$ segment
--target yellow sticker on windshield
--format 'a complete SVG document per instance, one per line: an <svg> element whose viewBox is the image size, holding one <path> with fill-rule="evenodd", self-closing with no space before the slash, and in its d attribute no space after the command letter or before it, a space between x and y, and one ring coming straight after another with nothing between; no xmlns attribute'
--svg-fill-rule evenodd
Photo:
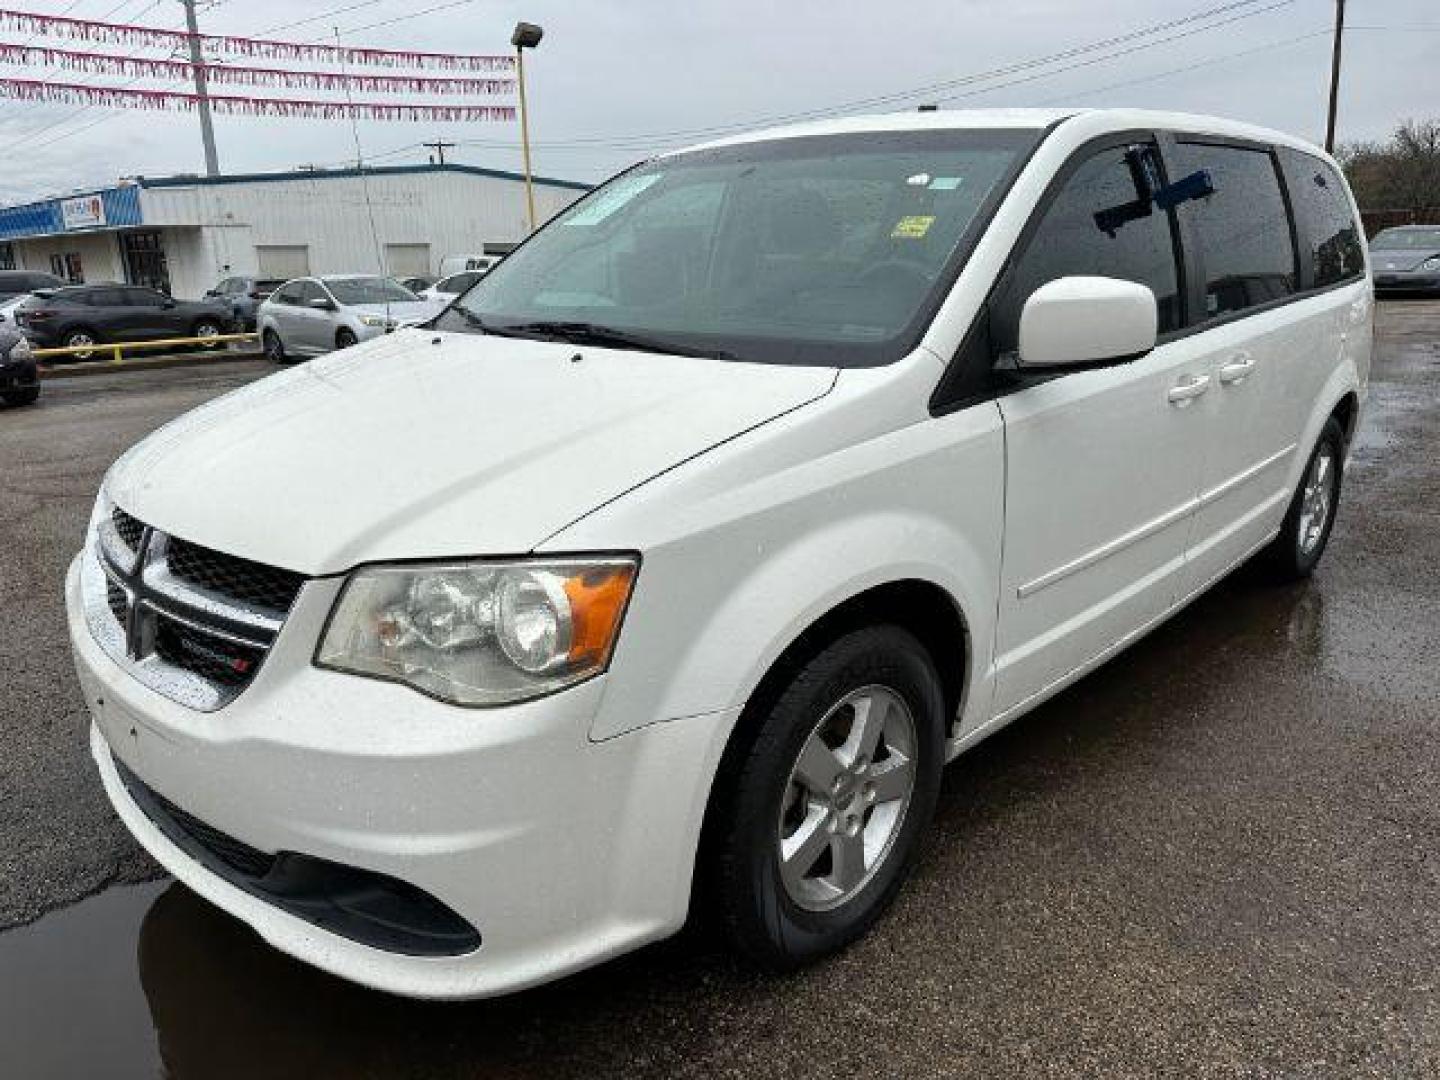
<svg viewBox="0 0 1440 1080"><path fill-rule="evenodd" d="M935 216L907 216L900 219L891 233L891 238L905 238L918 239L926 236L929 229L935 220Z"/></svg>

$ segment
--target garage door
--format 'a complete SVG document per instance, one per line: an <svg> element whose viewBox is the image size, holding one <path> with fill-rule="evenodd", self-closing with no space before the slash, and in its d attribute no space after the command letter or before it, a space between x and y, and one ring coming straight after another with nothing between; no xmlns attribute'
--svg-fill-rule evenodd
<svg viewBox="0 0 1440 1080"><path fill-rule="evenodd" d="M310 268L307 246L299 245L295 246L279 245L264 246L256 245L256 250L258 269L258 277L283 280L310 275Z"/></svg>
<svg viewBox="0 0 1440 1080"><path fill-rule="evenodd" d="M385 249L385 256L388 273L394 277L406 277L429 274L431 270L430 255L430 246L426 244L386 244Z"/></svg>

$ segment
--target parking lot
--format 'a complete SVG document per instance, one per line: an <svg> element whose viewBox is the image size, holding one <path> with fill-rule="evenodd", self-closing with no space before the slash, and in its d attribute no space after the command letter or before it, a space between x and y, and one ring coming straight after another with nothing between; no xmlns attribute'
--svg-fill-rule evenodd
<svg viewBox="0 0 1440 1080"><path fill-rule="evenodd" d="M1357 444L1331 549L1312 583L1276 589L1243 569L1130 651L949 767L927 853L914 879L877 930L839 958L790 978L757 977L696 932L523 996L463 1005L423 1005L357 989L289 960L158 872L111 814L87 756L85 713L68 660L61 587L104 470L122 449L170 417L273 369L258 360L48 381L38 408L0 411L2 637L0 656L0 1076L855 1076L1019 1076L1414 1077L1440 1075L1440 366L1440 302L1382 303L1370 406Z"/></svg>

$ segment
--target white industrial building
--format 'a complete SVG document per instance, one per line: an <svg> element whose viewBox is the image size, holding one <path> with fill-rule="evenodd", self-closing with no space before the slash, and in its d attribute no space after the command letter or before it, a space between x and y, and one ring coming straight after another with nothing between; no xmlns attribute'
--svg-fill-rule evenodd
<svg viewBox="0 0 1440 1080"><path fill-rule="evenodd" d="M0 269L45 270L73 282L121 281L158 287L182 299L196 298L224 277L287 278L312 273L381 272L401 277L436 272L445 255L505 252L528 233L524 178L519 174L458 164L447 164L196 177L135 178L109 188L0 209ZM536 176L534 186L537 219L546 220L588 190L588 185Z"/></svg>

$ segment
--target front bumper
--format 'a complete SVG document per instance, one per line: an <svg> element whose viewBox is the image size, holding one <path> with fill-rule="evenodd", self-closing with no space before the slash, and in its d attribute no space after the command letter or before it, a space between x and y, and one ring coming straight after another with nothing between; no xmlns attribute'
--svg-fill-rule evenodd
<svg viewBox="0 0 1440 1080"><path fill-rule="evenodd" d="M127 828L164 867L196 892L250 925L276 948L345 978L387 991L427 998L473 998L518 990L582 968L673 932L685 921L694 855L711 775L734 716L730 711L654 724L618 738L593 743L587 733L606 683L603 677L545 699L503 709L467 710L444 705L400 686L312 668L309 656L339 582L310 581L255 680L235 702L210 714L187 709L142 686L97 646L85 624L77 559L67 578L67 607L77 670L92 717L91 748L107 793ZM470 954L437 957L400 954L334 934L237 886L189 855L143 811L121 777L116 761L153 791L198 820L263 853L291 852L398 879L439 900L478 930L483 943Z"/></svg>
<svg viewBox="0 0 1440 1080"><path fill-rule="evenodd" d="M1440 292L1440 271L1387 271L1374 273L1373 286L1377 292Z"/></svg>

